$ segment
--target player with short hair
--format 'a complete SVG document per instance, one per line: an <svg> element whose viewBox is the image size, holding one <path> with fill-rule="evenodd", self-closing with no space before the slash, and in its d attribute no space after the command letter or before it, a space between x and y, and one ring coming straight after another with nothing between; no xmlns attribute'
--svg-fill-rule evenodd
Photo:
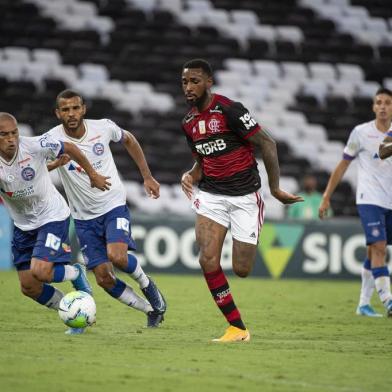
<svg viewBox="0 0 392 392"><path fill-rule="evenodd" d="M54 186L50 178L46 165L47 158L53 158L65 153L72 157L86 171L89 187L97 187L100 192L107 190L110 185L105 177L96 172L78 148L69 142L62 142L47 135L40 137L27 137L19 136L17 121L10 113L0 112L0 193L8 210L14 222L14 231L12 243L13 262L17 270L22 293L48 308L57 309L63 295L61 291L49 284L53 282L71 281L75 289L92 293L84 268L79 264L69 265L71 257L68 236L68 231L70 211L66 202ZM80 332L71 328L66 332L72 334Z"/></svg>
<svg viewBox="0 0 392 392"><path fill-rule="evenodd" d="M126 205L126 196L125 189L120 179L109 145L110 142L122 143L129 155L136 163L144 180L144 187L150 197L159 198L159 184L152 176L141 147L134 136L128 131L123 130L112 121L107 119L96 120L84 119L86 108L83 98L79 93L71 90L65 90L56 97L56 116L62 123L44 134L77 145L85 155L94 168L99 172L108 173L112 185L110 190L104 193L99 193L89 187L85 174L75 162L71 161L65 156L58 160L48 164L49 170L57 168L69 202L82 252L88 268L94 272L98 284L110 295L121 302L147 314L147 327L158 327L166 310L166 302L152 279L145 274L135 256L127 253L129 249L135 250L135 243L132 237L130 213ZM136 280L148 301L141 297L128 285L115 275L113 265Z"/></svg>
<svg viewBox="0 0 392 392"><path fill-rule="evenodd" d="M182 71L182 87L187 103L192 107L183 120L182 127L196 161L192 169L182 175L182 189L192 202L192 207L196 213L196 239L200 249L199 261L209 288L214 300L229 324L225 334L214 342L249 341L250 335L235 304L225 275L220 265L222 247L228 229L230 226L233 238L233 270L239 277L246 277L251 271L254 264L259 236L264 217L264 202L260 191L261 183L253 150L257 146L261 151L267 172L271 194L283 203L288 204L303 201L301 197L285 192L279 188L279 165L275 141L271 137L251 116L246 108L240 103L210 91L213 83L211 65L203 59L194 59L184 64ZM192 189L198 183L198 189Z"/></svg>
<svg viewBox="0 0 392 392"><path fill-rule="evenodd" d="M358 183L356 195L356 202L358 211L366 237L367 255L362 268L362 284L359 303L356 314L371 317L378 317L383 316L374 310L370 302L375 287L380 299L385 307L388 316L392 316L392 298L390 288L389 272L385 262L387 245L392 243L392 161L380 159L379 150L383 150L382 143L386 135L391 132L392 112L392 92L385 88L380 88L374 96L372 109L375 114L374 120L356 126L352 131L343 152L343 157L331 174L319 208L319 217L323 219L330 205L330 198L350 164L354 159L358 158Z"/></svg>

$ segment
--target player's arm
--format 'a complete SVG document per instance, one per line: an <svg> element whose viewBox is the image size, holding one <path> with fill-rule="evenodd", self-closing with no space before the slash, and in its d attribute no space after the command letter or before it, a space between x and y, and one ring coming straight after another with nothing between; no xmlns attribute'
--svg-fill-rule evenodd
<svg viewBox="0 0 392 392"><path fill-rule="evenodd" d="M197 183L201 180L202 176L202 168L200 160L200 158L196 157L195 158L196 160L192 168L188 171L183 174L181 180L181 184L183 192L185 193L189 200L192 198L193 189L193 185Z"/></svg>
<svg viewBox="0 0 392 392"><path fill-rule="evenodd" d="M148 195L154 199L159 198L160 185L155 179L152 175L142 149L136 138L128 131L123 131L123 139L122 141L128 153L137 165L140 172L143 178L144 182L144 187Z"/></svg>
<svg viewBox="0 0 392 392"><path fill-rule="evenodd" d="M379 147L379 155L380 159L385 159L391 156L392 156L392 136L386 136L385 138Z"/></svg>
<svg viewBox="0 0 392 392"><path fill-rule="evenodd" d="M96 172L84 154L80 150L79 148L72 143L66 142L63 143L64 149L64 154L66 154L73 160L79 164L84 170L89 177L91 185L91 187L95 187L103 191L110 189L111 184L107 181L110 177L103 176Z"/></svg>
<svg viewBox="0 0 392 392"><path fill-rule="evenodd" d="M330 177L326 188L323 194L322 200L320 204L319 211L319 215L320 219L324 219L330 206L330 201L331 197L337 186L340 182L351 162L351 160L342 159L338 164L332 173Z"/></svg>
<svg viewBox="0 0 392 392"><path fill-rule="evenodd" d="M298 202L303 201L302 197L284 191L280 189L279 185L280 171L276 143L266 130L260 128L257 132L248 137L248 139L253 144L259 147L261 150L263 161L267 172L270 190L273 196L284 204L292 204Z"/></svg>

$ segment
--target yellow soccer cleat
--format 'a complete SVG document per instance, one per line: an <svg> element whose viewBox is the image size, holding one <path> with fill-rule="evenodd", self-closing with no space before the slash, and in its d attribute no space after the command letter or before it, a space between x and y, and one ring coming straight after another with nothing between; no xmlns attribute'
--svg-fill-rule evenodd
<svg viewBox="0 0 392 392"><path fill-rule="evenodd" d="M248 330L243 330L239 328L233 326L229 326L226 330L225 334L221 337L216 339L211 340L214 342L219 342L223 343L230 342L244 341L246 342L250 341L250 334Z"/></svg>

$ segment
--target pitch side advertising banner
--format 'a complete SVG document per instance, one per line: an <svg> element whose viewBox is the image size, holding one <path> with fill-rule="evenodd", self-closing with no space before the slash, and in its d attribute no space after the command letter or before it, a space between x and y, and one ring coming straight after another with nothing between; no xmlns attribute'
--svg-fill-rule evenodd
<svg viewBox="0 0 392 392"><path fill-rule="evenodd" d="M366 254L365 240L359 219L335 219L325 221L302 221L266 222L262 228L255 265L252 277L291 278L307 278L348 279L360 276L362 264ZM192 218L137 215L133 214L132 233L137 245L136 255L147 272L160 272L190 274L201 274L198 262L198 250L195 241L194 222ZM11 224L4 208L0 204L0 269L11 269L11 254L10 250ZM231 273L232 253L232 240L229 232L224 243L221 260L222 268L229 274ZM73 247L73 255L78 256L77 242L71 229L71 243ZM391 258L391 246L387 258Z"/></svg>
<svg viewBox="0 0 392 392"><path fill-rule="evenodd" d="M263 227L259 242L256 261L252 276L279 278L330 278L349 279L360 275L363 262L366 255L365 237L364 237L359 219L342 220L335 219L327 221L298 222L266 222ZM153 218L144 218L135 216L133 226L133 234L138 246L137 256L142 263L146 271L181 273L200 273L200 268L198 262L198 250L195 242L194 225L194 220L177 219L172 218L159 221ZM231 273L232 240L229 232L223 247L221 261L222 267L227 273Z"/></svg>

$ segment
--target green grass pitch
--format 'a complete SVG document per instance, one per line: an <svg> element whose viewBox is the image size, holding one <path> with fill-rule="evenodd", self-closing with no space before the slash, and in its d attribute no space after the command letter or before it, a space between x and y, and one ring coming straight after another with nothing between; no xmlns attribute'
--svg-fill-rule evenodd
<svg viewBox="0 0 392 392"><path fill-rule="evenodd" d="M167 298L169 306L166 319L161 329L145 330L145 315L116 302L94 284L97 307L97 324L81 336L64 336L65 327L55 313L20 295L16 272L0 272L1 297L0 302L0 388L2 392L34 391L47 392L92 391L96 392L171 391L215 391L254 391L321 392L390 391L390 368L392 356L392 319L370 319L354 315L360 282L272 280L229 278L235 300L251 333L251 342L226 345L211 343L210 339L221 336L226 328L226 323L213 302L201 276L153 275ZM71 291L69 283L60 285L64 291ZM373 301L381 312L378 299L374 296Z"/></svg>

